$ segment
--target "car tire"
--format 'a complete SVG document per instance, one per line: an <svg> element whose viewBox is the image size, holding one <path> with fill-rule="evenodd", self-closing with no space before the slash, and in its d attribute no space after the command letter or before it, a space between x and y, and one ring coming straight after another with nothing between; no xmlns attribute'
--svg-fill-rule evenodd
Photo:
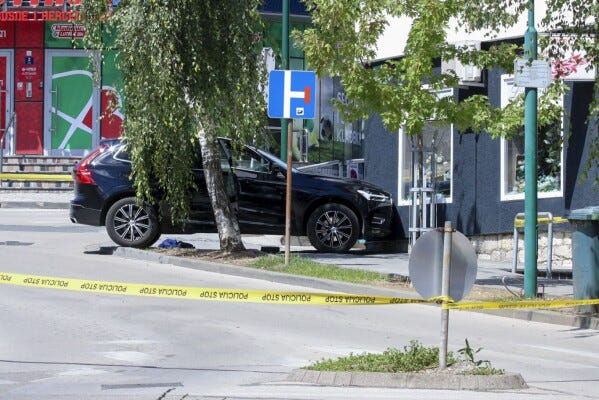
<svg viewBox="0 0 599 400"><path fill-rule="evenodd" d="M126 197L114 203L107 212L105 225L108 234L113 241L120 246L142 248L147 247L155 243L160 235L155 209L146 203L139 204L134 197Z"/></svg>
<svg viewBox="0 0 599 400"><path fill-rule="evenodd" d="M326 252L342 253L347 252L353 247L359 236L359 222L355 213L349 207L339 204L333 203L329 203L319 207L310 215L307 225L307 234L311 244L319 251Z"/></svg>

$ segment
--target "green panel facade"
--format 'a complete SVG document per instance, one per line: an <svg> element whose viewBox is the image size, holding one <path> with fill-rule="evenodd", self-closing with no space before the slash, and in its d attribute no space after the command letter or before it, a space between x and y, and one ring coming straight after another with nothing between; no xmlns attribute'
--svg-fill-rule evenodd
<svg viewBox="0 0 599 400"><path fill-rule="evenodd" d="M52 101L53 116L51 138L51 149L91 149L92 145L93 101L93 79L88 57L53 56L52 61L52 90L54 94Z"/></svg>

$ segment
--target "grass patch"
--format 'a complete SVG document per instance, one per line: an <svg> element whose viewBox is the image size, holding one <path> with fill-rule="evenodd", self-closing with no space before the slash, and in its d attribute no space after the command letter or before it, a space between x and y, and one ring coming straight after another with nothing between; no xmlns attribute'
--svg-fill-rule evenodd
<svg viewBox="0 0 599 400"><path fill-rule="evenodd" d="M277 255L258 258L247 266L259 269L286 273L347 282L356 283L379 283L387 280L387 275L369 271L342 268L335 265L324 264L296 255L292 255L289 261L289 265L285 267L285 261L284 256Z"/></svg>
<svg viewBox="0 0 599 400"><path fill-rule="evenodd" d="M474 368L470 370L460 372L459 374L464 375L501 375L505 374L505 370L495 368L489 365L482 365L484 366L479 366Z"/></svg>
<svg viewBox="0 0 599 400"><path fill-rule="evenodd" d="M323 359L304 368L310 370L344 372L376 372L393 373L424 372L437 369L437 371L464 375L501 375L506 372L501 369L493 368L490 362L485 360L476 360L473 356L482 349L473 350L466 339L466 348L459 349L460 358L452 352L448 352L447 357L448 368L439 370L439 347L425 347L416 340L412 340L408 346L404 346L403 350L395 349L388 349L381 354L375 353L350 354L349 356L332 359Z"/></svg>
<svg viewBox="0 0 599 400"><path fill-rule="evenodd" d="M324 359L306 367L306 369L322 371L372 372L415 372L438 367L439 355L439 347L434 347L428 348L423 346L417 341L411 341L408 346L404 346L403 350L395 349L388 349L381 354L366 353L360 354L350 354L349 356L336 359ZM448 363L455 362L456 360L452 352L448 352Z"/></svg>

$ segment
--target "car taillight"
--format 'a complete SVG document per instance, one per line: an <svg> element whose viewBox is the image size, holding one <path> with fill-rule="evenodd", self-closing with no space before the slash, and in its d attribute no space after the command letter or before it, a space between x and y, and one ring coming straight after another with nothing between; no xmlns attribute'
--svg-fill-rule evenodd
<svg viewBox="0 0 599 400"><path fill-rule="evenodd" d="M95 181L93 180L89 166L92 161L108 147L106 146L100 146L100 147L80 161L77 166L75 170L75 181L82 184L87 184L94 185Z"/></svg>

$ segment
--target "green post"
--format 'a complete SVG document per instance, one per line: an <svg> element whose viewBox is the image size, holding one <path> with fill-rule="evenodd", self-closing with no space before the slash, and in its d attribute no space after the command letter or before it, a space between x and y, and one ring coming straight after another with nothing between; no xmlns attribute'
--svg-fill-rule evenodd
<svg viewBox="0 0 599 400"><path fill-rule="evenodd" d="M289 69L289 0L282 0L282 69L285 70ZM281 151L280 156L281 160L286 161L287 159L287 141L289 119L281 119Z"/></svg>
<svg viewBox="0 0 599 400"><path fill-rule="evenodd" d="M537 88L525 87L525 209L524 241L525 253L524 286L526 298L537 297L537 265L538 243L537 220ZM525 56L529 62L537 59L537 32L534 25L534 0L528 0L528 27L525 37Z"/></svg>

